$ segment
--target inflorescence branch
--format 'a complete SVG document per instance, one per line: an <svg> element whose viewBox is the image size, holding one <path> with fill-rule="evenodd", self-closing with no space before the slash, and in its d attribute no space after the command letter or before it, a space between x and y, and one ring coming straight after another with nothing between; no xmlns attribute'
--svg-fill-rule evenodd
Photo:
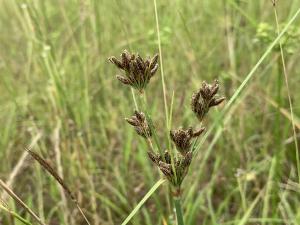
<svg viewBox="0 0 300 225"><path fill-rule="evenodd" d="M193 139L199 137L205 130L204 126L195 130L191 127L185 129L181 127L170 131L170 137L175 146L178 153L174 156L167 150L163 153L159 153L155 152L152 144L150 144L151 148L148 152L148 155L150 159L160 170L174 188L173 195L177 197L181 195L181 185L187 173L193 157L193 152L191 148ZM125 50L121 55L121 60L119 60L115 57L110 57L108 60L126 73L123 75L117 75L117 79L126 85L129 85L136 89L142 94L150 80L155 74L158 68L158 54L156 54L151 58L143 59L140 55L131 54ZM216 79L212 84L209 84L204 81L200 89L193 94L191 101L191 109L201 123L202 121L209 111L209 109L222 103L226 99L223 97L218 97L219 84ZM134 115L125 119L129 124L134 127L136 133L144 138L151 143L154 126L150 126L150 124L143 112L134 111Z"/></svg>

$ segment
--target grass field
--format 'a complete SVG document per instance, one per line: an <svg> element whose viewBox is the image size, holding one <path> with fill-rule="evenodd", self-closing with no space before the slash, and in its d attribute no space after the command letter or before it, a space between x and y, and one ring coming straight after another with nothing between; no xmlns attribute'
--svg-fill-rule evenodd
<svg viewBox="0 0 300 225"><path fill-rule="evenodd" d="M60 185L25 151L26 147L39 154L54 168L73 192L84 213L92 225L121 224L130 213L136 213L127 224L140 225L177 224L167 182L161 180L163 176L147 157L148 144L123 119L132 115L134 109L133 92L139 107L143 101L138 93L121 84L115 77L118 71L107 59L113 55L118 57L124 49L146 56L160 53L160 68L147 87L146 95L148 110L151 115L162 149L168 148L168 130L183 126L200 126L189 106L192 94L200 88L202 81L211 82L217 78L220 84L220 95L226 96L226 101L211 111L203 124L208 130L199 140L189 172L182 186L182 203L185 225L300 224L300 169L298 148L300 137L300 0L278 0L275 8L270 0L194 0L188 1L180 0L128 1L104 0L0 0L0 179L47 225L69 225L86 224L78 209ZM34 217L0 187L0 224L7 225L36 224ZM147 201L134 210L150 189ZM165 119L171 115L171 121Z"/></svg>

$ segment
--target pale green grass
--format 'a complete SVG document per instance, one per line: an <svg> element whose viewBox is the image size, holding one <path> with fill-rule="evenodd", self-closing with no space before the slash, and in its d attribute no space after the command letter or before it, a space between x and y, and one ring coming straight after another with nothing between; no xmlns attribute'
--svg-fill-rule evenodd
<svg viewBox="0 0 300 225"><path fill-rule="evenodd" d="M149 84L147 92L147 108L157 129L157 139L163 151L170 146L165 136L168 127L173 128L180 126L200 126L190 110L190 95L200 87L202 80L211 81L217 77L221 85L220 93L226 95L227 102L211 113L202 126L207 126L208 133L197 143L197 153L183 187L183 214L186 225L203 224L300 224L300 200L294 135L299 138L299 130L293 131L291 117L300 118L299 65L300 43L294 54L284 54L289 87L288 93L284 76L278 66L281 54L273 49L278 46L280 36L275 31L270 44L259 44L254 42L257 25L263 21L277 28L271 1L204 0L200 1L145 1L89 0L85 1L35 0L1 0L0 8L0 178L6 182L25 150L36 137L41 136L32 148L43 155L57 170L61 164L63 176L76 195L91 224L120 224L128 217L127 224L140 225L174 224L175 217L167 195L167 185L154 186L160 179L160 174L147 158L148 147L125 122L124 118L131 115L135 107L130 88L123 87L115 78L115 70L107 61L107 57L120 54L123 49L131 50L145 56L159 52L163 68ZM26 160L13 180L11 187L30 208L49 224L84 224L80 215L71 202L62 200L62 193L55 181L48 176L30 161ZM277 11L279 24L286 24L280 32L284 33L289 24L300 27L300 19L298 15L299 0L287 1L278 1ZM0 223L10 224L35 223L34 219L13 201L5 199L11 211L0 213ZM136 95L136 106L143 107L141 99ZM57 124L61 126L57 138Z"/></svg>

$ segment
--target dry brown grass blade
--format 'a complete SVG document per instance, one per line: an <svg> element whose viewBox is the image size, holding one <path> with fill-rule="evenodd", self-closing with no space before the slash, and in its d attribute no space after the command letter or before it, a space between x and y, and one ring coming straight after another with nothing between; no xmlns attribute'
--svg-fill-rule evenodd
<svg viewBox="0 0 300 225"><path fill-rule="evenodd" d="M48 162L47 162L41 157L36 153L31 150L26 148L26 150L31 156L34 159L49 173L50 173L51 176L63 187L65 191L69 196L72 200L76 202L77 201L75 197L71 191L63 180L54 169L50 166Z"/></svg>
<svg viewBox="0 0 300 225"><path fill-rule="evenodd" d="M5 201L1 198L0 199L0 204L1 204L8 208L8 206Z"/></svg>
<svg viewBox="0 0 300 225"><path fill-rule="evenodd" d="M46 225L30 208L11 190L7 185L8 184L5 184L0 178L0 185L8 194L9 195L18 203L35 219L40 225Z"/></svg>
<svg viewBox="0 0 300 225"><path fill-rule="evenodd" d="M90 223L83 211L79 205L77 200L74 195L70 189L64 181L54 169L50 166L48 162L47 162L41 157L36 153L28 149L25 150L31 155L31 157L34 159L53 177L63 188L64 190L72 200L74 202L80 213L88 225L90 225Z"/></svg>
<svg viewBox="0 0 300 225"><path fill-rule="evenodd" d="M19 159L18 163L14 167L8 178L6 182L6 184L8 187L12 187L13 184L15 179L24 166L25 163L28 156L28 153L26 152L24 152ZM42 134L43 133L38 133L33 139L30 144L28 148L30 149L34 146L35 146L39 139L41 138ZM4 201L6 200L8 196L6 192L3 192L1 196L1 197Z"/></svg>

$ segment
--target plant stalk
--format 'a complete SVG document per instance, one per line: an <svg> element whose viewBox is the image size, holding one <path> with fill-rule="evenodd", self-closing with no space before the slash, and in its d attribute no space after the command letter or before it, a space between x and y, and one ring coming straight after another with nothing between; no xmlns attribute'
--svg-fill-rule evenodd
<svg viewBox="0 0 300 225"><path fill-rule="evenodd" d="M174 197L173 200L174 200L175 210L176 217L177 221L177 225L184 225L183 215L181 202L181 198L179 197Z"/></svg>

